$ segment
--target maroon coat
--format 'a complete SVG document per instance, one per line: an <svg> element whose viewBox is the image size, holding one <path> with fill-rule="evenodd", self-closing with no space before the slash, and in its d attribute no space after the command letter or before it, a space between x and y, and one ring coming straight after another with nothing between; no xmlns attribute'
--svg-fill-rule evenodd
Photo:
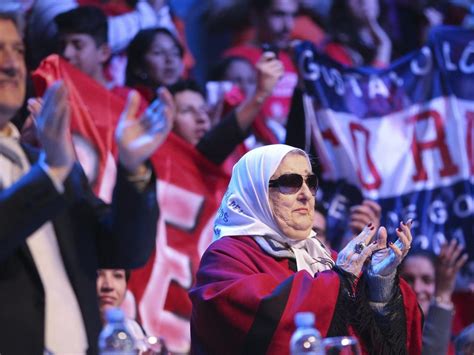
<svg viewBox="0 0 474 355"><path fill-rule="evenodd" d="M197 276L196 285L190 292L193 308L191 324L192 354L288 354L290 338L295 329L294 316L297 312L310 311L316 314L316 326L323 336L355 335L359 340L365 353L398 353L419 354L421 350L421 314L414 294L402 279L396 293L387 306L388 314L382 317L370 308L363 286L363 278L358 283L358 296L351 295L347 274L337 268L319 273L313 278L307 271L295 272L295 262L289 258L277 259L265 253L251 237L225 237L211 244L203 256Z"/></svg>

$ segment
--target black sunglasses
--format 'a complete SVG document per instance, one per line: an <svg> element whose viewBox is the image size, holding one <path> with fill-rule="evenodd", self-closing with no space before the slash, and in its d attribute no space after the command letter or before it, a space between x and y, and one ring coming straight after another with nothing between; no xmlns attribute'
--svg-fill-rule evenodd
<svg viewBox="0 0 474 355"><path fill-rule="evenodd" d="M315 195L318 187L318 181L317 176L313 174L309 175L305 178L298 174L292 173L294 174L286 174L282 175L276 179L269 181L269 187L279 188L279 191L283 194L294 194L298 192L301 188L304 182L305 182L312 194Z"/></svg>

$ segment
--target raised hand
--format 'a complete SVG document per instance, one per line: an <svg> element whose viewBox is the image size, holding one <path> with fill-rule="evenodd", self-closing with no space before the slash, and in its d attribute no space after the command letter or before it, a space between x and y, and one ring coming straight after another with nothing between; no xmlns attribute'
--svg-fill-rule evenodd
<svg viewBox="0 0 474 355"><path fill-rule="evenodd" d="M276 56L273 52L264 52L256 64L257 76L257 83L256 94L263 98L271 95L276 84L280 80L284 73L284 68L283 64Z"/></svg>
<svg viewBox="0 0 474 355"><path fill-rule="evenodd" d="M364 227L370 223L377 229L378 229L380 225L381 213L382 210L380 205L374 201L370 200L364 200L361 205L356 205L350 208L350 217L349 226L354 234L360 233Z"/></svg>
<svg viewBox="0 0 474 355"><path fill-rule="evenodd" d="M43 156L52 173L61 181L65 179L71 170L75 160L75 154L69 129L70 125L70 115L69 106L67 100L67 91L63 82L58 81L48 88L43 98L43 104L40 112L36 119L38 139L43 149Z"/></svg>
<svg viewBox="0 0 474 355"><path fill-rule="evenodd" d="M363 228L362 232L351 240L339 253L337 258L336 265L342 269L358 277L361 272L365 262L370 255L382 247L378 240L372 241L376 231L375 227L371 223Z"/></svg>
<svg viewBox="0 0 474 355"><path fill-rule="evenodd" d="M410 229L412 225L412 220L410 220L405 224L404 222L400 222L400 227L395 230L398 238L395 243L389 243L389 247L386 247L387 233L386 229L380 226L378 235L379 245L383 246L383 248L375 252L372 256L370 264L370 273L381 276L387 276L393 273L406 255L411 247L412 237Z"/></svg>
<svg viewBox="0 0 474 355"><path fill-rule="evenodd" d="M140 98L137 92L130 93L125 109L122 113L116 129L115 135L119 150L119 159L122 165L131 173L137 173L139 168L155 151L165 140L172 127L175 109L174 103L171 95L167 89L161 88L159 95L159 99L153 101L140 118L137 118L140 100Z"/></svg>
<svg viewBox="0 0 474 355"><path fill-rule="evenodd" d="M435 266L436 278L435 297L439 298L446 303L449 303L455 286L456 275L468 259L468 254L466 253L462 254L463 250L462 245L458 244L457 239L452 239L450 243L442 245L440 253L437 258L437 261Z"/></svg>

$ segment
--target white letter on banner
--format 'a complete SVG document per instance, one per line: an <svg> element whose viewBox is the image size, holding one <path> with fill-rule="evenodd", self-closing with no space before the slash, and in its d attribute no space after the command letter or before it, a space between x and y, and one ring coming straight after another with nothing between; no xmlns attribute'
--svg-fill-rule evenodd
<svg viewBox="0 0 474 355"><path fill-rule="evenodd" d="M362 97L362 90L357 80L359 77L360 79L360 75L356 73L348 73L346 74L345 75L345 79L346 78L353 92L356 97Z"/></svg>
<svg viewBox="0 0 474 355"><path fill-rule="evenodd" d="M212 237L212 223L214 216L209 221L202 221L202 212L204 201L204 197L179 186L160 180L157 186L159 199L159 205L163 207L159 221L156 242L156 254L153 262L151 274L139 304L140 314L144 328L150 334L159 334L167 340L167 345L172 352L185 353L189 351L190 346L189 319L164 308L168 295L169 289L174 284L179 285L180 293L174 295L177 299L175 304L179 311L185 312L177 306L188 301L187 291L191 286L193 279L193 274L198 266L192 258L193 254L188 250L178 250L171 246L169 241L177 236L171 232L177 229L189 236L188 245L193 244L192 250L202 249L203 245L196 234L196 228L205 225L199 238L207 238L204 242L209 244ZM184 297L181 301L180 297Z"/></svg>
<svg viewBox="0 0 474 355"><path fill-rule="evenodd" d="M432 237L432 249L433 251L437 256L440 252L441 246L445 244L446 242L446 238L444 234L440 232L436 232Z"/></svg>
<svg viewBox="0 0 474 355"><path fill-rule="evenodd" d="M434 200L429 207L428 211L428 215L431 221L436 224L442 224L446 223L448 216L447 210L444 202L440 200Z"/></svg>
<svg viewBox="0 0 474 355"><path fill-rule="evenodd" d="M418 246L423 250L429 249L428 248L430 243L428 237L424 235L416 235L418 236L414 236L412 244L414 246Z"/></svg>
<svg viewBox="0 0 474 355"><path fill-rule="evenodd" d="M397 86L400 87L404 84L404 82L403 78L399 77L397 73L393 71L389 72L389 76L390 80Z"/></svg>
<svg viewBox="0 0 474 355"><path fill-rule="evenodd" d="M442 50L445 63L446 70L450 71L454 71L457 70L457 66L451 61L450 53L451 55L451 47L449 42L443 41L442 46Z"/></svg>
<svg viewBox="0 0 474 355"><path fill-rule="evenodd" d="M467 194L465 194L458 196L455 200L453 206L453 208L455 215L461 218L465 218L473 214L474 208L474 204L473 197Z"/></svg>
<svg viewBox="0 0 474 355"><path fill-rule="evenodd" d="M371 99L375 98L376 95L380 95L386 98L390 97L389 96L389 91L383 80L380 77L376 76L371 76L369 80L368 91L369 98Z"/></svg>
<svg viewBox="0 0 474 355"><path fill-rule="evenodd" d="M308 50L304 50L300 56L298 65L300 72L305 80L315 81L319 79L320 75L320 69L319 65L315 63L312 51Z"/></svg>
<svg viewBox="0 0 474 355"><path fill-rule="evenodd" d="M453 239L457 240L459 245L463 247L467 246L466 245L466 242L462 228L456 228L452 233L451 235L451 239Z"/></svg>
<svg viewBox="0 0 474 355"><path fill-rule="evenodd" d="M414 228L418 227L419 223L417 216L417 209L416 204L410 204L405 207L404 208L402 211L403 220L406 221L410 219L414 220L413 221L412 227Z"/></svg>
<svg viewBox="0 0 474 355"><path fill-rule="evenodd" d="M347 212L347 207L348 199L343 195L338 194L335 197L331 202L328 211L328 215L337 219L341 220L345 218L346 210Z"/></svg>
<svg viewBox="0 0 474 355"><path fill-rule="evenodd" d="M332 68L322 67L321 70L322 76L326 84L330 87L334 87L337 94L341 96L343 95L345 91L344 88L344 84L342 80L341 74L336 69Z"/></svg>
<svg viewBox="0 0 474 355"><path fill-rule="evenodd" d="M432 55L431 50L427 47L425 46L421 48L420 53L426 58L426 62L424 66L421 66L419 62L416 58L411 61L410 65L412 72L416 75L425 75L431 71L432 67Z"/></svg>
<svg viewBox="0 0 474 355"><path fill-rule="evenodd" d="M471 60L471 64L469 64L470 55L474 53L474 41L470 41L468 45L464 50L462 54L460 59L459 64L460 71L466 74L472 74L474 71L474 60Z"/></svg>
<svg viewBox="0 0 474 355"><path fill-rule="evenodd" d="M388 211L386 214L386 223L385 227L386 227L388 233L391 234L395 233L396 228L398 228L399 224L399 219L398 214L394 211Z"/></svg>
<svg viewBox="0 0 474 355"><path fill-rule="evenodd" d="M332 68L331 71L331 72L335 78L336 82L335 90L337 94L341 96L345 94L345 88L344 81L343 81L341 73L336 69Z"/></svg>

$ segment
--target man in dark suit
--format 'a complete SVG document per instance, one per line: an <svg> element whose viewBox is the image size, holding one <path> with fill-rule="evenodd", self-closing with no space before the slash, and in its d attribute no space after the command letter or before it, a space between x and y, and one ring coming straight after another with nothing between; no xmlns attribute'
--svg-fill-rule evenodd
<svg viewBox="0 0 474 355"><path fill-rule="evenodd" d="M47 351L57 354L96 353L100 323L96 292L96 269L101 268L135 268L144 264L154 246L158 209L152 172L144 162L164 140L171 126L172 99L167 91L161 95L163 104L156 106L137 119L139 100L138 95L131 95L117 127L116 137L119 154L117 178L112 204L108 206L94 196L80 167L76 162L69 131L69 113L66 88L59 82L46 91L42 110L36 121L38 135L42 148L39 152L20 145L18 130L10 121L24 101L26 70L21 32L15 11L9 11L3 3L0 7L0 354L41 354Z"/></svg>

